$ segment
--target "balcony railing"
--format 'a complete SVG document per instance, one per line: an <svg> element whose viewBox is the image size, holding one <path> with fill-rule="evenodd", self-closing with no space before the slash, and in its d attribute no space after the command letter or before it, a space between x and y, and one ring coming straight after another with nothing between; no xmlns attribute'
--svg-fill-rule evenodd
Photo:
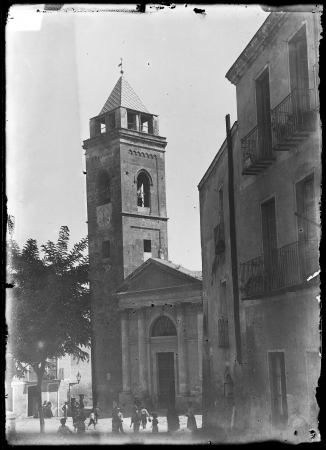
<svg viewBox="0 0 326 450"><path fill-rule="evenodd" d="M288 150L302 139L309 135L310 132L315 130L315 121L316 115L314 90L310 89L297 89L293 91L286 97L271 111L272 141L272 146L273 150Z"/></svg>
<svg viewBox="0 0 326 450"><path fill-rule="evenodd" d="M310 240L308 241L298 241L271 252L270 257L268 261L261 256L240 265L241 290L246 297L257 295L292 286L306 282L308 277L314 274L319 269L318 240Z"/></svg>
<svg viewBox="0 0 326 450"><path fill-rule="evenodd" d="M243 167L242 174L256 174L271 164L277 159L272 153L270 124L261 123L252 129L241 141L241 147L243 158Z"/></svg>

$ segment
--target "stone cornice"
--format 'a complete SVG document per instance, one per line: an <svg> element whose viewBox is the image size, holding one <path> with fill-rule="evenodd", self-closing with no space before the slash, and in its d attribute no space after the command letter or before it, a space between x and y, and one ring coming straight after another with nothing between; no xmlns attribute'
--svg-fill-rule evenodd
<svg viewBox="0 0 326 450"><path fill-rule="evenodd" d="M142 132L134 131L122 128L117 128L107 133L103 133L83 141L83 147L86 151L90 147L92 147L97 144L109 141L119 140L121 144L122 143L134 143L139 144L143 143L155 148L151 148L151 150L163 151L161 147L165 148L167 144L166 138L159 136ZM155 146L159 147L156 150Z"/></svg>
<svg viewBox="0 0 326 450"><path fill-rule="evenodd" d="M170 306L174 307L183 303L188 303L190 297L186 296L181 298L160 299L160 298L152 300L148 299L140 298L125 298L119 299L119 308L122 309L132 309L132 308L136 309L140 307L144 307L151 308L153 304L154 307L159 306L172 305ZM200 304L201 300L202 299L196 298L191 298L192 302L197 300Z"/></svg>
<svg viewBox="0 0 326 450"><path fill-rule="evenodd" d="M167 221L168 219L167 217L154 215L147 214L143 214L126 212L120 212L116 214L120 214L123 216L135 217L142 218L157 220ZM157 230L159 231L160 229L158 228Z"/></svg>
<svg viewBox="0 0 326 450"><path fill-rule="evenodd" d="M111 293L112 296L117 298L128 297L138 297L138 296L143 298L148 297L153 298L157 295L158 298L165 295L177 298L179 294L185 293L188 294L192 293L202 299L202 283L200 279L198 283L185 284L181 285L172 286L134 291L131 287L131 291L115 293ZM196 303L196 300L189 300L188 304L189 303Z"/></svg>
<svg viewBox="0 0 326 450"><path fill-rule="evenodd" d="M241 77L247 70L258 56L269 44L273 39L288 18L291 13L285 12L279 12L275 13L271 13L261 27L257 32L241 54L233 65L226 74L226 78L233 84L236 85Z"/></svg>

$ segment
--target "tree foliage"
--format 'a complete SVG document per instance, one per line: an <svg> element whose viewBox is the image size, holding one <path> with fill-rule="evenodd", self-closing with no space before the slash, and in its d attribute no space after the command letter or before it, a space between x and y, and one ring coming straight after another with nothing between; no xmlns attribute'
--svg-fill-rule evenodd
<svg viewBox="0 0 326 450"><path fill-rule="evenodd" d="M68 250L69 238L69 227L63 226L60 230L58 240L56 244L50 241L40 247L44 257L41 257L35 240L29 239L22 251L14 241L8 242L8 271L7 280L12 286L8 300L10 304L7 308L7 320L11 352L16 366L18 376L22 376L28 365L32 367L36 373L41 386L42 379L45 369L51 362L52 358L60 358L67 354L73 355L82 360L88 359L88 353L82 350L81 347L89 347L91 334L90 317L89 271L88 257L84 253L87 249L87 238L82 239L79 243L75 244L71 251Z"/></svg>

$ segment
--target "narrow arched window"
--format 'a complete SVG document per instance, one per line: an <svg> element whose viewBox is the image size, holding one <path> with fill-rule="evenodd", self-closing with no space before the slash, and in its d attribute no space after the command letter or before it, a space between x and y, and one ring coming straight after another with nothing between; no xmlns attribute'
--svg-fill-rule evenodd
<svg viewBox="0 0 326 450"><path fill-rule="evenodd" d="M110 194L110 180L109 175L105 172L104 171L100 173L100 174L97 181L97 189L98 193L97 204L98 206L106 204L110 202L111 201Z"/></svg>
<svg viewBox="0 0 326 450"><path fill-rule="evenodd" d="M161 316L154 322L151 335L152 337L167 336L176 336L177 334L176 328L174 324L170 318L166 316Z"/></svg>
<svg viewBox="0 0 326 450"><path fill-rule="evenodd" d="M145 172L140 172L137 178L137 205L140 207L150 207L150 180L148 176Z"/></svg>

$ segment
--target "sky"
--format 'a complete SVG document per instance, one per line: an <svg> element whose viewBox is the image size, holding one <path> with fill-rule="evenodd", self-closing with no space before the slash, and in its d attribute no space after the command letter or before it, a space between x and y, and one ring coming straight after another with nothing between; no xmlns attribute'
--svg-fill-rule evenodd
<svg viewBox="0 0 326 450"><path fill-rule="evenodd" d="M193 10L196 5L177 5L175 9L147 7L145 15L120 10L135 10L135 5L68 5L64 6L62 11L44 12L44 5L17 5L10 8L6 31L6 83L7 87L6 178L7 212L15 218L14 240L22 247L29 238L36 239L39 246L50 240L56 242L61 225L68 225L72 245L87 235L86 179L83 141L89 138L89 119L99 114L120 76L119 58L123 58L124 76L149 112L159 116L160 135L167 138L166 157L166 195L167 199L169 260L192 270L201 270L200 224L198 185L225 139L225 115L230 114L231 124L237 120L235 87L224 76L269 15L257 5L204 5L205 14L196 14Z"/></svg>

